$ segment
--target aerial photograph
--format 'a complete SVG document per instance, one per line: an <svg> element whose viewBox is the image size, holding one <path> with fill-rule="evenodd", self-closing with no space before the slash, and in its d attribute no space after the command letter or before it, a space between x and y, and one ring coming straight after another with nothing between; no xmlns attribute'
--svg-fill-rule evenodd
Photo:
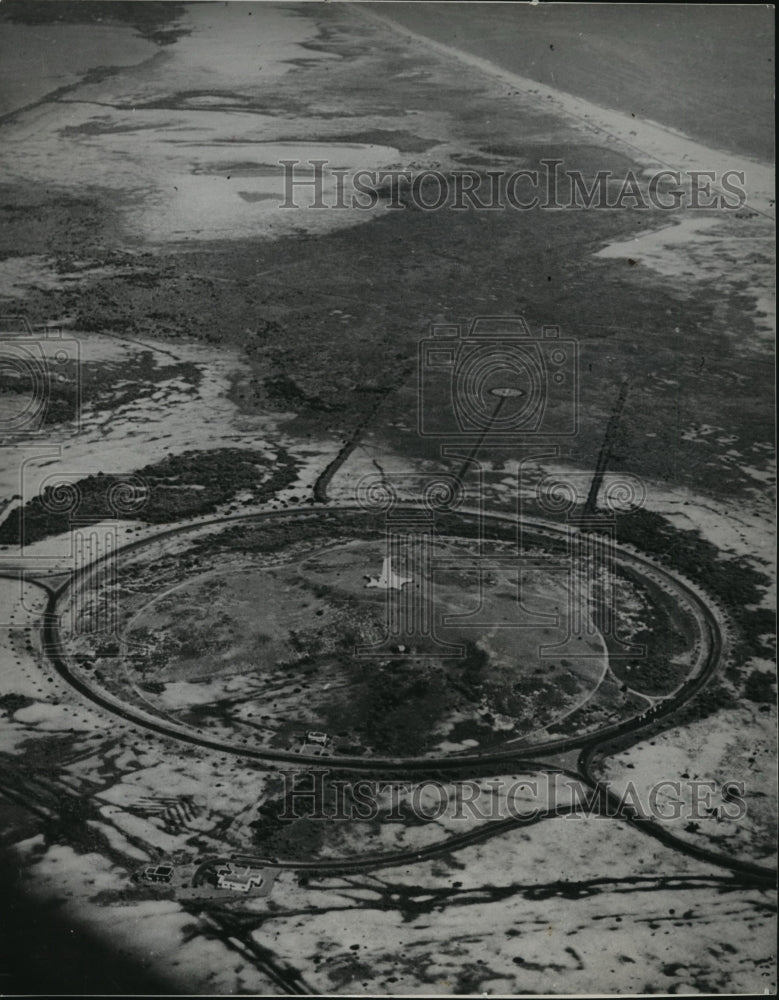
<svg viewBox="0 0 779 1000"><path fill-rule="evenodd" d="M652 996L777 994L777 789L775 376L774 11L769 5L273 0L0 0L0 995Z"/></svg>

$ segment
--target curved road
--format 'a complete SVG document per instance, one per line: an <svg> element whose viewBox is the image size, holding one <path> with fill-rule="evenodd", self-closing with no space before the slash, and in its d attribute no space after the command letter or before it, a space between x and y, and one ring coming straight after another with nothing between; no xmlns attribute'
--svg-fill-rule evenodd
<svg viewBox="0 0 779 1000"><path fill-rule="evenodd" d="M629 745L640 741L646 729L677 711L701 690L720 665L725 647L719 619L690 583L638 553L619 548L618 559L641 576L648 576L677 592L693 609L700 632L701 648L695 673L673 694L638 717L610 725L596 733L553 739L531 747L502 749L434 758L367 758L352 756L315 757L269 748L241 747L150 716L89 685L72 671L59 633L59 605L72 589L86 585L103 560L99 560L56 589L42 582L50 597L43 617L42 635L44 651L57 673L84 697L133 724L163 736L208 749L261 761L278 761L319 766L331 764L341 769L359 772L404 774L462 772L465 768L508 763L564 772L593 789L602 789L592 771L595 758L608 752L609 744L629 736ZM432 852L451 850L546 817L548 812L530 818L521 816L488 823L485 827L446 840L423 850L346 860L273 862L277 867L331 871L355 870L419 861ZM774 885L777 873L763 866L732 858L678 839L661 824L623 809L619 818L668 846L707 863L725 867L750 882ZM125 546L117 553L126 553L168 538L215 526L307 515L315 518L322 510L365 514L363 508L352 504L330 504L326 507L301 507L263 513L218 518L168 530ZM580 749L576 772L540 763L539 757ZM522 525L533 534L559 540L568 530L547 522L527 521ZM486 521L516 524L516 517L500 514L482 515ZM605 789L608 804L616 805L619 797ZM466 515L481 512L459 511ZM414 505L401 505L414 510Z"/></svg>
<svg viewBox="0 0 779 1000"><path fill-rule="evenodd" d="M84 568L72 579L51 594L44 616L43 639L46 654L61 677L85 697L130 722L176 740L260 761L283 761L321 765L332 763L345 770L365 771L390 770L394 773L434 770L453 771L474 765L521 761L547 754L556 754L574 749L592 750L617 737L636 734L677 710L700 690L719 666L724 644L717 618L690 584L637 553L619 548L618 559L642 576L649 576L675 589L695 611L701 634L701 650L696 672L677 692L641 715L605 727L597 733L562 737L525 747L514 746L473 753L450 754L443 757L414 757L309 756L279 749L243 747L149 715L92 686L73 672L59 632L60 604L70 591L86 586L102 564L102 559ZM116 557L168 538L215 526L301 516L316 517L322 510L364 514L364 508L351 504L331 504L326 508L297 507L286 510L213 519L194 525L172 529L131 543L117 550ZM567 538L567 529L547 522L523 521L523 527L534 535L545 536L557 541ZM482 515L483 520L515 525L516 517L500 514ZM398 509L416 510L414 504L399 505ZM457 513L476 515L478 511L463 510Z"/></svg>

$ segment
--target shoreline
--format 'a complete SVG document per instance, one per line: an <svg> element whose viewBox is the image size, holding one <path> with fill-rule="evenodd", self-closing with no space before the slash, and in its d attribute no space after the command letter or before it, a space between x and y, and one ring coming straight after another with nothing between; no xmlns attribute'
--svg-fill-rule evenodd
<svg viewBox="0 0 779 1000"><path fill-rule="evenodd" d="M709 147L668 126L646 119L642 120L601 106L507 70L488 60L436 40L406 27L388 15L369 10L361 3L353 7L366 20L389 29L444 56L450 57L510 87L523 95L551 105L549 109L570 119L576 119L580 127L627 148L632 156L644 167L662 167L689 172L700 171L713 171L719 176L729 170L743 171L748 194L747 208L775 221L774 197L775 191L773 167L750 157L739 156ZM721 191L713 182L712 187Z"/></svg>

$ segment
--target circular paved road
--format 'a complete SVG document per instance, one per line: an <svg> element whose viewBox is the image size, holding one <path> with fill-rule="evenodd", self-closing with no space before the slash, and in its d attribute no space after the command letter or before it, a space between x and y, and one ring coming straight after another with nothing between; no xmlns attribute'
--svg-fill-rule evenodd
<svg viewBox="0 0 779 1000"><path fill-rule="evenodd" d="M85 587L100 570L103 558L84 568L51 595L44 617L43 641L46 654L60 676L86 698L127 721L169 738L258 761L281 761L322 765L333 762L340 769L371 772L387 770L415 773L422 771L450 772L476 765L524 762L574 749L581 749L584 765L601 745L628 734L638 740L639 734L683 705L702 688L720 664L725 644L723 631L716 612L690 583L641 554L616 546L616 561L641 578L648 578L674 594L692 610L698 631L697 658L687 680L678 690L639 716L606 726L597 732L550 739L528 746L507 745L489 750L453 753L436 757L366 757L346 755L305 755L286 750L242 746L223 739L213 738L142 710L88 683L73 671L59 629L61 609L73 591ZM330 504L325 508L298 507L287 510L220 518L165 531L127 545L117 551L117 557L163 540L214 526L257 523L282 517L315 517L322 512L366 513L362 507L350 504ZM559 542L569 537L570 528L547 522L523 519L522 530L530 535ZM461 515L481 517L484 524L517 525L516 516L497 514L484 515L477 511L457 511ZM420 509L411 504L398 506L411 511Z"/></svg>

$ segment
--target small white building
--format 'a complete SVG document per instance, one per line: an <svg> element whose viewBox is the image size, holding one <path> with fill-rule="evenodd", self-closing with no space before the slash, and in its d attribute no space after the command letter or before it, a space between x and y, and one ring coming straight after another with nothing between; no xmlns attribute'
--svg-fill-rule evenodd
<svg viewBox="0 0 779 1000"><path fill-rule="evenodd" d="M248 893L252 889L259 889L266 880L264 869L247 866L237 869L231 862L217 869L217 884L219 888Z"/></svg>

